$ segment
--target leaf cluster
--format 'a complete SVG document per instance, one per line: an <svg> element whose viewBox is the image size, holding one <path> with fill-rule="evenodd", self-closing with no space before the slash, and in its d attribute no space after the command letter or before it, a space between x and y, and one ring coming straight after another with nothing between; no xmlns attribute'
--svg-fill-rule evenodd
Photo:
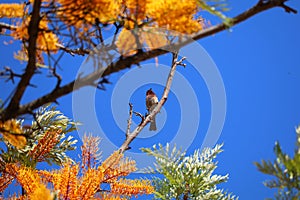
<svg viewBox="0 0 300 200"><path fill-rule="evenodd" d="M7 163L21 163L27 166L35 166L39 162L46 162L49 164L55 164L60 165L64 162L72 159L67 156L66 152L75 149L77 141L72 135L67 136L66 134L76 130L76 123L64 115L54 107L44 107L40 109L31 125L22 126L22 121L18 121L22 128L19 130L23 131L19 134L13 133L4 133L10 136L7 141L5 137L0 138L6 144L6 148L1 148L1 158ZM25 140L25 145L20 147L17 142L20 142L20 137ZM12 144L11 139L15 138L16 142Z"/></svg>
<svg viewBox="0 0 300 200"><path fill-rule="evenodd" d="M154 185L156 189L155 196L161 199L216 199L220 200L231 199L235 199L235 196L228 194L221 189L217 189L217 185L227 181L229 175L215 175L213 173L217 166L217 164L214 160L219 152L220 154L222 145L216 145L213 149L209 148L205 148L203 151L197 150L191 155L187 157L186 153L178 150L175 145L172 149L168 143L164 148L160 143L157 148L155 144L152 149L148 148L141 149L146 153L155 157L156 161L155 166L155 170L150 168L150 172L155 173L162 174L164 178L154 177Z"/></svg>
<svg viewBox="0 0 300 200"><path fill-rule="evenodd" d="M275 179L264 182L264 186L271 188L277 188L278 190L277 194L275 194L275 199L292 199L292 200L300 198L300 125L296 130L297 138L296 147L294 152L294 156L290 156L286 153L283 152L279 142L275 142L274 151L276 158L273 162L268 160L262 160L261 163L256 162L254 163L259 171L265 174L271 175L275 177Z"/></svg>
<svg viewBox="0 0 300 200"><path fill-rule="evenodd" d="M208 12L220 18L227 27L233 26L232 25L232 19L226 16L224 13L225 12L229 10L227 0L208 0L202 1L204 0L198 0L199 7Z"/></svg>

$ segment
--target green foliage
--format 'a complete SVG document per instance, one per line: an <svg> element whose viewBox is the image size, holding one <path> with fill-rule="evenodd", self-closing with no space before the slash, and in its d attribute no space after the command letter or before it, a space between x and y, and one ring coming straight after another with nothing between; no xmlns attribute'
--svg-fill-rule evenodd
<svg viewBox="0 0 300 200"><path fill-rule="evenodd" d="M274 151L276 158L274 162L263 160L262 159L261 163L256 162L254 163L258 169L260 171L265 174L271 175L275 176L275 180L271 180L264 182L264 186L271 188L277 188L279 193L275 194L275 199L289 199L293 200L300 199L300 125L296 130L297 135L297 139L295 151L293 158L283 152L279 143L280 142L276 142L274 147Z"/></svg>
<svg viewBox="0 0 300 200"><path fill-rule="evenodd" d="M229 27L232 26L232 19L224 15L223 12L228 11L228 7L227 0L199 0L198 3L200 7L204 10L205 10L214 15L215 15L221 19L222 19L224 24Z"/></svg>
<svg viewBox="0 0 300 200"><path fill-rule="evenodd" d="M54 107L50 108L48 107L41 108L37 114L35 121L33 121L29 129L24 129L24 134L26 137L26 146L21 149L16 148L8 143L6 143L7 149L0 149L1 153L1 158L7 163L15 163L20 162L26 166L30 166L34 167L39 162L47 162L49 165L54 163L60 165L64 162L69 160L71 161L73 160L66 155L67 151L75 149L77 141L71 136L66 136L66 134L75 130L76 130L76 123L64 115ZM58 130L59 134L54 135ZM2 137L1 140L5 140Z"/></svg>
<svg viewBox="0 0 300 200"><path fill-rule="evenodd" d="M152 149L148 148L144 148L141 150L156 158L155 166L156 170L150 169L150 173L158 173L163 175L163 178L154 177L153 182L156 190L155 197L161 199L197 199L201 200L205 199L216 200L235 199L236 197L226 193L221 189L217 189L217 184L227 181L228 175L223 176L221 175L214 175L213 173L217 166L214 160L217 154L221 152L222 145L218 145L214 148L205 148L203 151L197 150L192 154L194 155L186 156L186 152L182 152L174 147L171 149L168 143L165 148L159 143L158 148L155 144Z"/></svg>

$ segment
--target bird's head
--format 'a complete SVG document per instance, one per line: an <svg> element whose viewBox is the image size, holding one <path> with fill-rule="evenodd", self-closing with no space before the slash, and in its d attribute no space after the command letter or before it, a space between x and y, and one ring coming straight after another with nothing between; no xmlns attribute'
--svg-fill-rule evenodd
<svg viewBox="0 0 300 200"><path fill-rule="evenodd" d="M151 87L148 91L147 89L146 95L154 95L155 94L152 90L152 89Z"/></svg>

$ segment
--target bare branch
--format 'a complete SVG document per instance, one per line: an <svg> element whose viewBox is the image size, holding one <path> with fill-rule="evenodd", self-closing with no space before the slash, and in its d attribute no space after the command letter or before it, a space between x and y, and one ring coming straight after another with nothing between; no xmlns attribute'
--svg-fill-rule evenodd
<svg viewBox="0 0 300 200"><path fill-rule="evenodd" d="M186 64L182 62L187 58L185 57L181 58L178 62L177 60L176 64L181 66L186 67Z"/></svg>
<svg viewBox="0 0 300 200"><path fill-rule="evenodd" d="M132 103L129 103L130 110L129 111L129 117L127 121L127 125L126 138L127 138L130 132L130 128L132 121L133 106Z"/></svg>
<svg viewBox="0 0 300 200"><path fill-rule="evenodd" d="M90 53L90 50L81 48L73 49L68 48L64 46L61 44L57 44L55 45L61 49L59 50L62 50L68 53L73 56L77 55L81 55L82 56L86 55Z"/></svg>
<svg viewBox="0 0 300 200"><path fill-rule="evenodd" d="M172 66L169 73L164 91L163 95L161 99L158 103L156 107L149 113L146 118L141 118L144 119L136 128L132 133L128 134L126 132L126 139L120 148L119 151L122 152L127 151L125 150L129 149L129 145L137 136L143 129L147 124L151 122L151 121L160 110L165 103L168 97L168 96L176 69L177 66L182 63L182 61L186 58L183 58L179 61L177 61L178 56L178 52L174 52L176 53L173 53L173 57ZM142 114L138 113L139 116Z"/></svg>
<svg viewBox="0 0 300 200"><path fill-rule="evenodd" d="M15 83L14 78L17 77L21 77L21 75L14 72L13 71L10 67L4 67L4 70L2 71L0 71L0 76L7 77L6 83L7 82L10 80L11 80L13 84Z"/></svg>
<svg viewBox="0 0 300 200"><path fill-rule="evenodd" d="M59 88L59 87L61 83L62 79L61 75L59 75L56 71L56 67L53 67L51 70L54 77L56 77L57 81L55 88L55 89Z"/></svg>
<svg viewBox="0 0 300 200"><path fill-rule="evenodd" d="M138 112L134 111L133 112L135 115L140 117L141 119L141 121L139 125L142 124L145 119L145 116Z"/></svg>
<svg viewBox="0 0 300 200"><path fill-rule="evenodd" d="M104 77L99 81L98 82L96 85L97 88L102 90L106 90L105 85L106 84L111 84L111 82L106 78Z"/></svg>
<svg viewBox="0 0 300 200"><path fill-rule="evenodd" d="M0 34L2 31L1 30L5 29L8 30L15 30L18 28L15 26L10 24L4 23L1 22L0 25Z"/></svg>

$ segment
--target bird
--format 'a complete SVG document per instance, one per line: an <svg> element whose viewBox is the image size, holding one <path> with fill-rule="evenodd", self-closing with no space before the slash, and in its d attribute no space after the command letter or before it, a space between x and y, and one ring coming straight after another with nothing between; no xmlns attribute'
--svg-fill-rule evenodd
<svg viewBox="0 0 300 200"><path fill-rule="evenodd" d="M152 89L151 87L148 91L147 89L146 96L146 105L148 112L148 113L152 112L154 108L155 108L158 103L158 99L156 95L152 90ZM157 130L155 116L154 116L151 121L149 130L151 131L155 131Z"/></svg>

